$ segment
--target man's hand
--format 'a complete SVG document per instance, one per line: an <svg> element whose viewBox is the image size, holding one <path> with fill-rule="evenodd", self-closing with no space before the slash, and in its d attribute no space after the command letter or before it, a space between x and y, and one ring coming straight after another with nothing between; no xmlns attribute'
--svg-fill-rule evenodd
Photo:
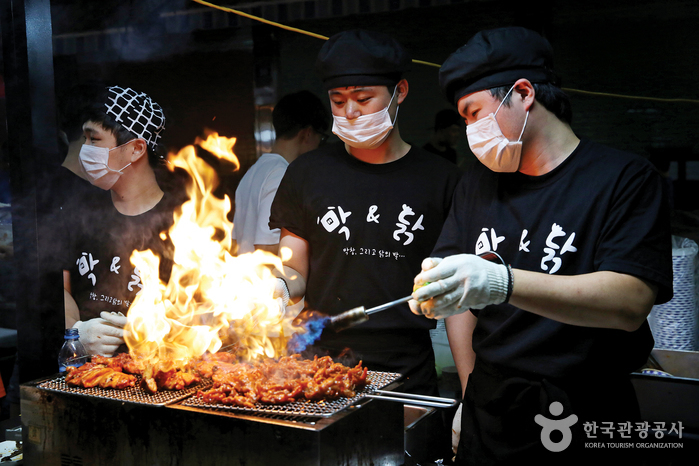
<svg viewBox="0 0 699 466"><path fill-rule="evenodd" d="M124 329L127 319L125 316L106 312L101 312L100 318L96 318L86 321L77 321L73 327L78 329L81 342L89 354L94 354L111 357L120 345L124 344Z"/></svg>
<svg viewBox="0 0 699 466"><path fill-rule="evenodd" d="M426 258L422 264L422 272L416 276L414 281L416 288L409 303L411 310L414 314L421 315L434 319L439 319L464 312L470 308L479 309L491 304L499 304L506 301L510 277L506 266L490 262L475 255L467 254L459 254L442 259L436 258Z"/></svg>

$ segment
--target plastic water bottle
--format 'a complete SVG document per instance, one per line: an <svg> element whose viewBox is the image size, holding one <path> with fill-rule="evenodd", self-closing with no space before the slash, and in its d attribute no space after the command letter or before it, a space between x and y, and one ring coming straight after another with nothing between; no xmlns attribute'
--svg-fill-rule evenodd
<svg viewBox="0 0 699 466"><path fill-rule="evenodd" d="M59 371L62 373L66 371L66 367L69 366L78 367L84 364L86 361L87 352L79 339L79 334L78 329L75 328L65 329L64 343L59 353L58 358Z"/></svg>

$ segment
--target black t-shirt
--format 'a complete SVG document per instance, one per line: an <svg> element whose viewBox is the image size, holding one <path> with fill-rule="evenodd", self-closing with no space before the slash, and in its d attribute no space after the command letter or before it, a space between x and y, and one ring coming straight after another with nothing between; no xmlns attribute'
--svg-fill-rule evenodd
<svg viewBox="0 0 699 466"><path fill-rule="evenodd" d="M583 140L572 154L557 168L544 176L533 177L518 173L496 173L477 163L465 174L456 190L452 210L433 253L440 257L461 253L479 253L489 250L497 251L513 268L560 275L575 275L601 271L611 271L632 275L649 281L659 287L657 303L665 302L672 297L672 269L669 212L666 207L660 178L650 163L640 157ZM479 317L472 342L478 358L497 367L554 377L565 377L585 373L628 373L644 363L654 343L647 322L634 332L568 325L504 304L473 312Z"/></svg>
<svg viewBox="0 0 699 466"><path fill-rule="evenodd" d="M335 315L359 306L370 308L411 294L414 279L424 258L429 256L446 218L459 174L455 166L418 148L412 147L404 157L387 164L371 164L360 161L346 152L342 142L303 155L289 165L271 208L270 228L284 228L306 240L309 246L309 269L305 299L308 308ZM315 348L335 357L346 348L352 349L348 361L362 360L371 370L399 372L406 377L404 391L436 395L436 377L433 354L428 330L435 327L435 322L411 313L407 303L370 316L369 321L338 333L325 330Z"/></svg>
<svg viewBox="0 0 699 466"><path fill-rule="evenodd" d="M140 272L130 263L130 256L134 250L142 251L150 249L160 258L160 278L167 282L172 266L173 247L169 239L162 240L159 233L168 231L173 222L173 211L177 206L171 196L165 195L153 209L136 216L127 216L118 212L113 205L110 192L94 188L89 195L65 208L65 217L70 223L71 236L67 250L65 268L71 272L71 291L80 311L80 319L84 321L97 317L102 311L127 313L129 307L142 287Z"/></svg>
<svg viewBox="0 0 699 466"><path fill-rule="evenodd" d="M423 149L440 156L456 165L457 163L457 153L455 149L449 146L442 147L442 149L435 147L430 141L423 146Z"/></svg>
<svg viewBox="0 0 699 466"><path fill-rule="evenodd" d="M385 164L371 164L360 161L346 152L342 142L302 155L290 165L281 183L271 209L270 228L284 228L308 241L310 250L309 271L305 296L308 307L334 315L358 306L371 307L409 295L412 291L413 279L420 270L421 261L428 256L437 239L447 215L458 174L455 167L415 147L399 160ZM405 305L373 316L362 328L432 328L435 322L413 315Z"/></svg>

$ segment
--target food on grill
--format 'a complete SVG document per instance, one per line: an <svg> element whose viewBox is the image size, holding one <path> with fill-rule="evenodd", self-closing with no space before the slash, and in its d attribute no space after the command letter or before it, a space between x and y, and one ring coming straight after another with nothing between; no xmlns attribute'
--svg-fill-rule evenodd
<svg viewBox="0 0 699 466"><path fill-rule="evenodd" d="M144 368L144 364L140 361L134 360L129 353L120 353L112 357L106 357L98 355L93 355L91 359L92 362L106 365L115 369L116 370L130 374L137 375L142 375Z"/></svg>
<svg viewBox="0 0 699 466"><path fill-rule="evenodd" d="M193 384L201 381L201 379L197 374L176 368L172 364L161 362L152 365L140 360L133 359L129 353L122 353L113 357L93 356L92 359L93 363L101 364L111 368L117 371L141 376L141 388L150 393L153 394L160 390L181 390Z"/></svg>
<svg viewBox="0 0 699 466"><path fill-rule="evenodd" d="M213 373L216 368L224 364L231 365L237 361L237 358L233 354L225 352L219 352L217 353L205 353L196 364L196 370L202 377L210 379L213 377Z"/></svg>
<svg viewBox="0 0 699 466"><path fill-rule="evenodd" d="M166 363L157 363L154 365L147 365L142 375L141 387L148 392L153 394L160 390L182 390L194 383L200 382L201 378L196 374L170 366Z"/></svg>
<svg viewBox="0 0 699 466"><path fill-rule="evenodd" d="M222 361L223 357L215 356L199 363L196 368L203 374L211 373L213 384L211 388L198 393L204 402L253 408L256 403L271 404L281 404L301 400L332 400L341 397L354 397L357 389L363 389L367 384L367 368L361 367L361 360L353 369L333 361L329 356L307 360L301 360L299 354L277 360L267 359L251 363L234 363Z"/></svg>
<svg viewBox="0 0 699 466"><path fill-rule="evenodd" d="M66 384L86 388L98 387L105 388L124 389L135 386L137 380L135 376L123 373L119 370L104 364L90 362L78 367L67 367Z"/></svg>

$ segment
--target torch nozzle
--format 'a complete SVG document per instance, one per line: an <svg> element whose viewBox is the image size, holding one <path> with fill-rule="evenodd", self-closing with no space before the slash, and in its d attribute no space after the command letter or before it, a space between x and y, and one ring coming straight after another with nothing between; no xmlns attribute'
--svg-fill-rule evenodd
<svg viewBox="0 0 699 466"><path fill-rule="evenodd" d="M330 317L327 326L329 328L336 332L349 328L364 322L369 319L364 307L360 306L341 313L337 315Z"/></svg>

